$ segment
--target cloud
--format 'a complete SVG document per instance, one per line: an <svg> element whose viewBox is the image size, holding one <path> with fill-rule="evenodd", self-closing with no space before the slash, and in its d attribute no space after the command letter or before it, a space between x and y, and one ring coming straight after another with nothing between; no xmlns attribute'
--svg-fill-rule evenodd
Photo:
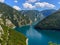
<svg viewBox="0 0 60 45"><path fill-rule="evenodd" d="M2 3L6 0L0 0L1 3L2 1Z"/></svg>
<svg viewBox="0 0 60 45"><path fill-rule="evenodd" d="M36 2L38 0L28 0L25 2Z"/></svg>
<svg viewBox="0 0 60 45"><path fill-rule="evenodd" d="M22 9L18 6L13 6L13 8L17 10L21 10Z"/></svg>
<svg viewBox="0 0 60 45"><path fill-rule="evenodd" d="M29 3L24 3L23 6L25 8L27 8L32 9L36 7Z"/></svg>
<svg viewBox="0 0 60 45"><path fill-rule="evenodd" d="M40 2L38 1L37 3L37 0L29 0L27 1L33 2L35 3L32 3L26 2L22 4L24 8L29 9L41 8L52 8L57 7L53 4L51 4L47 2Z"/></svg>
<svg viewBox="0 0 60 45"><path fill-rule="evenodd" d="M18 0L14 0L15 3L18 3Z"/></svg>
<svg viewBox="0 0 60 45"><path fill-rule="evenodd" d="M55 6L55 5L45 2L39 2L35 3L35 6L41 8L54 8Z"/></svg>
<svg viewBox="0 0 60 45"><path fill-rule="evenodd" d="M60 2L57 3L60 4Z"/></svg>

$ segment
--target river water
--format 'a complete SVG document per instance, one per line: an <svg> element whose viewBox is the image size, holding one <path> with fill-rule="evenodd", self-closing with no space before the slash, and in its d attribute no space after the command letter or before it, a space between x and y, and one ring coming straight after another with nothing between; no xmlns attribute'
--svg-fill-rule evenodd
<svg viewBox="0 0 60 45"><path fill-rule="evenodd" d="M52 30L39 30L41 29L37 30L33 28L35 27L31 26L26 26L19 28L18 27L15 29L22 33L29 39L28 44L29 45L51 45L48 43L53 43L55 45L55 44L58 45L60 44L60 31Z"/></svg>

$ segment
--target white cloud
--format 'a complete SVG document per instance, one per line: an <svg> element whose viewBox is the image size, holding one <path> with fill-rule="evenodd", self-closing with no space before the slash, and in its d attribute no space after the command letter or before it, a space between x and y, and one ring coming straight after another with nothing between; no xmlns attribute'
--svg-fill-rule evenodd
<svg viewBox="0 0 60 45"><path fill-rule="evenodd" d="M32 9L36 7L29 3L24 3L23 6L25 8L27 8Z"/></svg>
<svg viewBox="0 0 60 45"><path fill-rule="evenodd" d="M2 3L6 0L0 0L1 3L2 1Z"/></svg>
<svg viewBox="0 0 60 45"><path fill-rule="evenodd" d="M18 0L14 0L15 3L18 3Z"/></svg>
<svg viewBox="0 0 60 45"><path fill-rule="evenodd" d="M51 4L47 2L35 2L34 5L32 3L26 2L24 4L23 2L23 7L27 9L29 8L30 9L41 8L54 8L56 6L53 4ZM33 0L29 0L31 1Z"/></svg>
<svg viewBox="0 0 60 45"><path fill-rule="evenodd" d="M36 2L38 0L27 0L27 2Z"/></svg>
<svg viewBox="0 0 60 45"><path fill-rule="evenodd" d="M44 8L54 8L55 6L55 5L45 2L39 2L35 3L36 8L37 7Z"/></svg>
<svg viewBox="0 0 60 45"><path fill-rule="evenodd" d="M17 10L21 10L22 9L18 6L13 6L13 8Z"/></svg>
<svg viewBox="0 0 60 45"><path fill-rule="evenodd" d="M60 4L60 2L57 3Z"/></svg>

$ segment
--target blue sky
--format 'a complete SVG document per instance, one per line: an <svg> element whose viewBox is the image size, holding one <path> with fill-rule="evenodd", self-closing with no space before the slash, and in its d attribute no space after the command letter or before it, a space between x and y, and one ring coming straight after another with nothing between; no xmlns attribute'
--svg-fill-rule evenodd
<svg viewBox="0 0 60 45"><path fill-rule="evenodd" d="M60 0L0 0L0 2L5 3L9 5L17 10L39 10L52 9L59 9L60 7Z"/></svg>

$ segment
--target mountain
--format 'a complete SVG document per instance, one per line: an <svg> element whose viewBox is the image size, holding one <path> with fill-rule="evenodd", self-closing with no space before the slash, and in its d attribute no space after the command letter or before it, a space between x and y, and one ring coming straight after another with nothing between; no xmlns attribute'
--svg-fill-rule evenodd
<svg viewBox="0 0 60 45"><path fill-rule="evenodd" d="M41 12L36 10L22 10L22 11L18 11L12 8L13 8L3 3L0 3L0 18L1 20L0 21L2 22L2 20L4 25L8 26L12 28L13 27L13 28L17 26L17 27L23 26L23 25L29 25L37 21L42 20L45 16L47 13L46 12L49 12L50 11L50 13L48 13L49 14L53 12L50 10L47 11L46 9L45 11L42 11ZM44 13L45 12L45 13Z"/></svg>
<svg viewBox="0 0 60 45"><path fill-rule="evenodd" d="M21 14L28 17L29 17L29 18L31 22L35 22L42 19L43 17L44 19L44 15L41 15L43 14L39 12L41 11L35 10L23 10L19 12L23 13Z"/></svg>
<svg viewBox="0 0 60 45"><path fill-rule="evenodd" d="M29 19L23 16L22 16L20 12L7 5L4 3L0 3L0 45L26 45L27 44L26 40L27 42L27 37L26 37L22 34L19 32L13 29L17 26L20 26L29 24L29 21L28 23Z"/></svg>
<svg viewBox="0 0 60 45"><path fill-rule="evenodd" d="M57 30L55 29L59 30L60 28L60 10L57 11L44 19L38 23L35 27L35 29L43 29L46 30L44 29L49 30Z"/></svg>
<svg viewBox="0 0 60 45"><path fill-rule="evenodd" d="M1 19L1 21L3 21L3 23L4 25L7 25L6 23L9 23L8 25L10 26L13 25L13 28L14 26L22 26L22 25L27 25L27 24L30 24L30 21L29 18L27 16L24 16L20 12L14 9L6 4L4 3L0 3L0 19ZM9 25L11 23L11 25ZM9 22L10 22L10 23Z"/></svg>
<svg viewBox="0 0 60 45"><path fill-rule="evenodd" d="M21 12L23 16L25 16L29 17L29 18L31 22L35 22L41 20L47 16L48 16L56 11L55 9L49 9L47 10L40 11L36 10L23 10L19 12Z"/></svg>
<svg viewBox="0 0 60 45"><path fill-rule="evenodd" d="M42 19L44 18L44 15L41 15L43 14L36 10L26 10L18 11L16 10L4 3L0 3L0 17L1 21L0 19L1 23L3 20L3 24L10 27L12 28L13 27L13 28L17 26L18 27L26 25L28 25L32 24L32 23ZM12 26L12 27L11 27L11 26Z"/></svg>
<svg viewBox="0 0 60 45"><path fill-rule="evenodd" d="M17 32L17 31L3 25L0 25L0 45L26 45L26 39L27 39L24 35L19 32Z"/></svg>
<svg viewBox="0 0 60 45"><path fill-rule="evenodd" d="M54 9L49 9L45 10L41 11L41 12L45 17L50 15L55 12L57 11Z"/></svg>

